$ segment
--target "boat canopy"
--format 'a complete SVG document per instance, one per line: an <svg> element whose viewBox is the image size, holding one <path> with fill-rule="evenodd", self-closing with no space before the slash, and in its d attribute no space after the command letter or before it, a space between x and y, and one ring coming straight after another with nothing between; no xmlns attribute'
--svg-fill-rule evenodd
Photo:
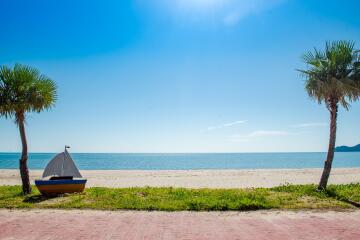
<svg viewBox="0 0 360 240"><path fill-rule="evenodd" d="M72 176L78 178L82 178L82 176L79 171L67 150L65 148L65 151L56 155L47 165L43 173L42 177L44 178L50 176Z"/></svg>

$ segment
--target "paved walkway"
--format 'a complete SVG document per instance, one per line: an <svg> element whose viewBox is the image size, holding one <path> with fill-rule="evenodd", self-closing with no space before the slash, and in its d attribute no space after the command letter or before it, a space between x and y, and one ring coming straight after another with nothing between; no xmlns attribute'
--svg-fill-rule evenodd
<svg viewBox="0 0 360 240"><path fill-rule="evenodd" d="M69 211L61 210L0 210L0 239L84 239L188 239L255 239L259 240L266 239L298 239L360 239L360 211L334 212L312 212L306 211L298 212L276 211L236 212L165 212L121 211L87 211L73 210Z"/></svg>

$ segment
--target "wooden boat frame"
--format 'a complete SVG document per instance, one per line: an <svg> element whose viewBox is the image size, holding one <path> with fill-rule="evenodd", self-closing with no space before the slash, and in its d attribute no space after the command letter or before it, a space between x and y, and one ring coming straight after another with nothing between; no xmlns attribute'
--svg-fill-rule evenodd
<svg viewBox="0 0 360 240"><path fill-rule="evenodd" d="M41 179L43 180L35 180L35 184L36 186L43 195L55 195L69 193L83 192L87 181L87 179L51 179L47 180Z"/></svg>

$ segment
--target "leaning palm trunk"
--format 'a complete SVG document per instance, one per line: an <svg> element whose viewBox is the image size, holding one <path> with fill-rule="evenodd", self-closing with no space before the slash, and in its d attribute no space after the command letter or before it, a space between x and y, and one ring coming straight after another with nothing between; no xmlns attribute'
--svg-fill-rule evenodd
<svg viewBox="0 0 360 240"><path fill-rule="evenodd" d="M27 163L28 157L28 153L26 136L24 122L23 116L18 122L19 129L22 145L22 152L21 157L19 161L21 180L22 178L22 186L23 194L30 194L31 192L31 187L29 177L29 173Z"/></svg>
<svg viewBox="0 0 360 240"><path fill-rule="evenodd" d="M307 70L298 70L306 77L305 88L309 95L320 103L325 103L330 113L330 137L327 158L324 164L324 168L318 188L325 189L330 175L334 155L336 136L337 120L338 106L339 104L348 110L349 102L355 101L360 98L360 87L359 83L360 77L360 51L355 48L355 42L349 41L336 41L332 42L327 42L324 51L316 49L314 52L308 52L302 57L307 66Z"/></svg>
<svg viewBox="0 0 360 240"><path fill-rule="evenodd" d="M330 174L332 166L332 164L334 156L335 144L336 140L337 120L338 105L336 101L330 101L329 105L330 117L330 136L328 149L327 158L324 164L324 168L323 171L318 188L319 189L321 190L326 188Z"/></svg>
<svg viewBox="0 0 360 240"><path fill-rule="evenodd" d="M56 92L56 83L46 76L41 74L37 69L16 63L15 66L11 68L4 66L0 66L0 116L5 116L5 118L15 118L15 122L19 129L22 146L22 153L19 162L20 173L22 181L23 192L25 195L31 193L31 187L29 179L29 173L27 165L28 155L28 150L25 129L25 117L27 113L32 112L39 113L54 106L57 97Z"/></svg>

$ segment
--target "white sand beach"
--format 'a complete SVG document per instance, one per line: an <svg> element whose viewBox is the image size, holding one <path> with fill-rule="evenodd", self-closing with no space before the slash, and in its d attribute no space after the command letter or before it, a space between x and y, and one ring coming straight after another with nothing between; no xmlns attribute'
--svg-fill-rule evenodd
<svg viewBox="0 0 360 240"><path fill-rule="evenodd" d="M101 186L108 187L124 187L147 186L159 187L166 186L192 188L239 188L262 187L272 187L287 183L294 184L308 184L312 183L317 184L321 175L322 169L257 169L255 170L87 170L81 171L84 177L88 179L87 187ZM343 184L347 183L360 182L360 168L333 168L329 182L331 184ZM0 185L19 185L21 182L18 170L10 170L0 169ZM41 177L42 170L30 170L31 182Z"/></svg>

